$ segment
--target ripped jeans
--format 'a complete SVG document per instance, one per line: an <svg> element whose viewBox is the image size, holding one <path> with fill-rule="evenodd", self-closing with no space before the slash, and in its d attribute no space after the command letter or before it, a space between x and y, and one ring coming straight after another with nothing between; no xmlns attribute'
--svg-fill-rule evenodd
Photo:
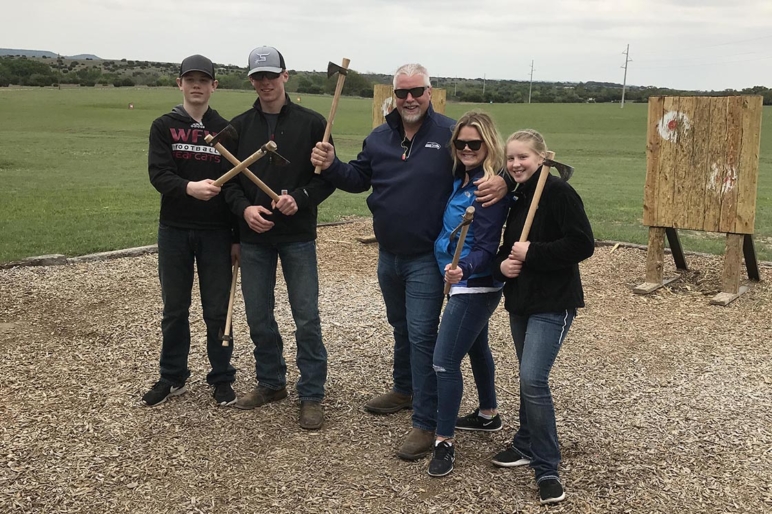
<svg viewBox="0 0 772 514"><path fill-rule="evenodd" d="M502 294L500 290L495 292L468 294L456 294L450 297L442 317L433 359L438 388L437 435L448 438L453 438L463 392L463 379L460 368L464 356L468 353L478 394L479 408L485 410L497 408L495 385L495 366L488 343L488 320L500 302Z"/></svg>

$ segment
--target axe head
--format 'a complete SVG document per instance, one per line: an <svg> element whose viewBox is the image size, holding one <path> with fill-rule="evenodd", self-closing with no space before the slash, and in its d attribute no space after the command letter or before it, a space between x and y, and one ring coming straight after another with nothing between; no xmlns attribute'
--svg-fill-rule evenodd
<svg viewBox="0 0 772 514"><path fill-rule="evenodd" d="M233 339L232 335L225 335L224 332L223 328L221 327L219 331L218 339L221 341L226 342L231 342L234 340Z"/></svg>
<svg viewBox="0 0 772 514"><path fill-rule="evenodd" d="M236 130L233 126L229 124L216 135L207 141L210 146L214 146L218 143L220 143L225 140L237 138L238 134Z"/></svg>
<svg viewBox="0 0 772 514"><path fill-rule="evenodd" d="M331 77L337 73L339 73L342 75L346 75L348 70L345 68L332 62L328 62L327 77Z"/></svg>
<svg viewBox="0 0 772 514"><path fill-rule="evenodd" d="M473 206L469 206L465 211L461 222L451 233L448 240L452 241L463 227L472 223L474 217L475 209Z"/></svg>
<svg viewBox="0 0 772 514"><path fill-rule="evenodd" d="M557 170L561 179L567 182L572 177L574 170L573 166L568 165L549 159L544 159L543 164L548 166Z"/></svg>
<svg viewBox="0 0 772 514"><path fill-rule="evenodd" d="M261 149L264 152L270 152L274 160L274 164L279 167L283 167L289 165L290 161L277 152L277 145L272 141L270 141L262 146Z"/></svg>

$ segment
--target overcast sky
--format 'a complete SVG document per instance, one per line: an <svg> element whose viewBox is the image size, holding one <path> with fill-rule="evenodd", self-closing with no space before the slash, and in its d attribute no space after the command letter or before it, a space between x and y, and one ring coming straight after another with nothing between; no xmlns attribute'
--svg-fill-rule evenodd
<svg viewBox="0 0 772 514"><path fill-rule="evenodd" d="M102 58L178 62L191 53L202 53L217 63L246 66L250 49L264 45L276 46L283 54L289 69L324 70L328 61L340 62L343 57L351 59L351 69L390 74L404 62L421 62L433 76L529 80L533 60L533 81L590 81L623 82L626 45L631 45L627 84L698 90L740 89L757 85L772 87L772 0L529 0L287 0L270 2L233 0L27 0L19 2L4 2L0 47L51 51L67 55L90 53Z"/></svg>

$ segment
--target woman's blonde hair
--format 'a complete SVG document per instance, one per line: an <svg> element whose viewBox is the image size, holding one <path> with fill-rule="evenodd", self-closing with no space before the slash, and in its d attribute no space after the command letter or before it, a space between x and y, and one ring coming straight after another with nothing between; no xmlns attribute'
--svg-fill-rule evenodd
<svg viewBox="0 0 772 514"><path fill-rule="evenodd" d="M454 169L461 165L454 146L452 146L462 128L468 126L475 128L478 132L487 149L487 155L483 162L484 178L487 179L497 174L503 167L505 162L503 149L499 133L493 121L489 115L480 111L469 111L461 116L458 120L453 131L451 138L451 149Z"/></svg>
<svg viewBox="0 0 772 514"><path fill-rule="evenodd" d="M507 139L505 144L505 148L510 142L515 141L522 142L528 144L534 152L538 154L543 159L545 158L548 150L546 143L542 135L538 131L531 129L522 129L511 134Z"/></svg>

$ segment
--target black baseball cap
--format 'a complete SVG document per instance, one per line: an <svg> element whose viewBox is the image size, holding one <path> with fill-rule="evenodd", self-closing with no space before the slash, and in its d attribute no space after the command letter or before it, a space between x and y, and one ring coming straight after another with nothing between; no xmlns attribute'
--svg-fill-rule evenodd
<svg viewBox="0 0 772 514"><path fill-rule="evenodd" d="M187 73L194 71L198 71L206 74L214 80L215 78L215 71L214 66L211 60L201 55L197 54L188 57L183 60L180 67L180 77L184 76Z"/></svg>

